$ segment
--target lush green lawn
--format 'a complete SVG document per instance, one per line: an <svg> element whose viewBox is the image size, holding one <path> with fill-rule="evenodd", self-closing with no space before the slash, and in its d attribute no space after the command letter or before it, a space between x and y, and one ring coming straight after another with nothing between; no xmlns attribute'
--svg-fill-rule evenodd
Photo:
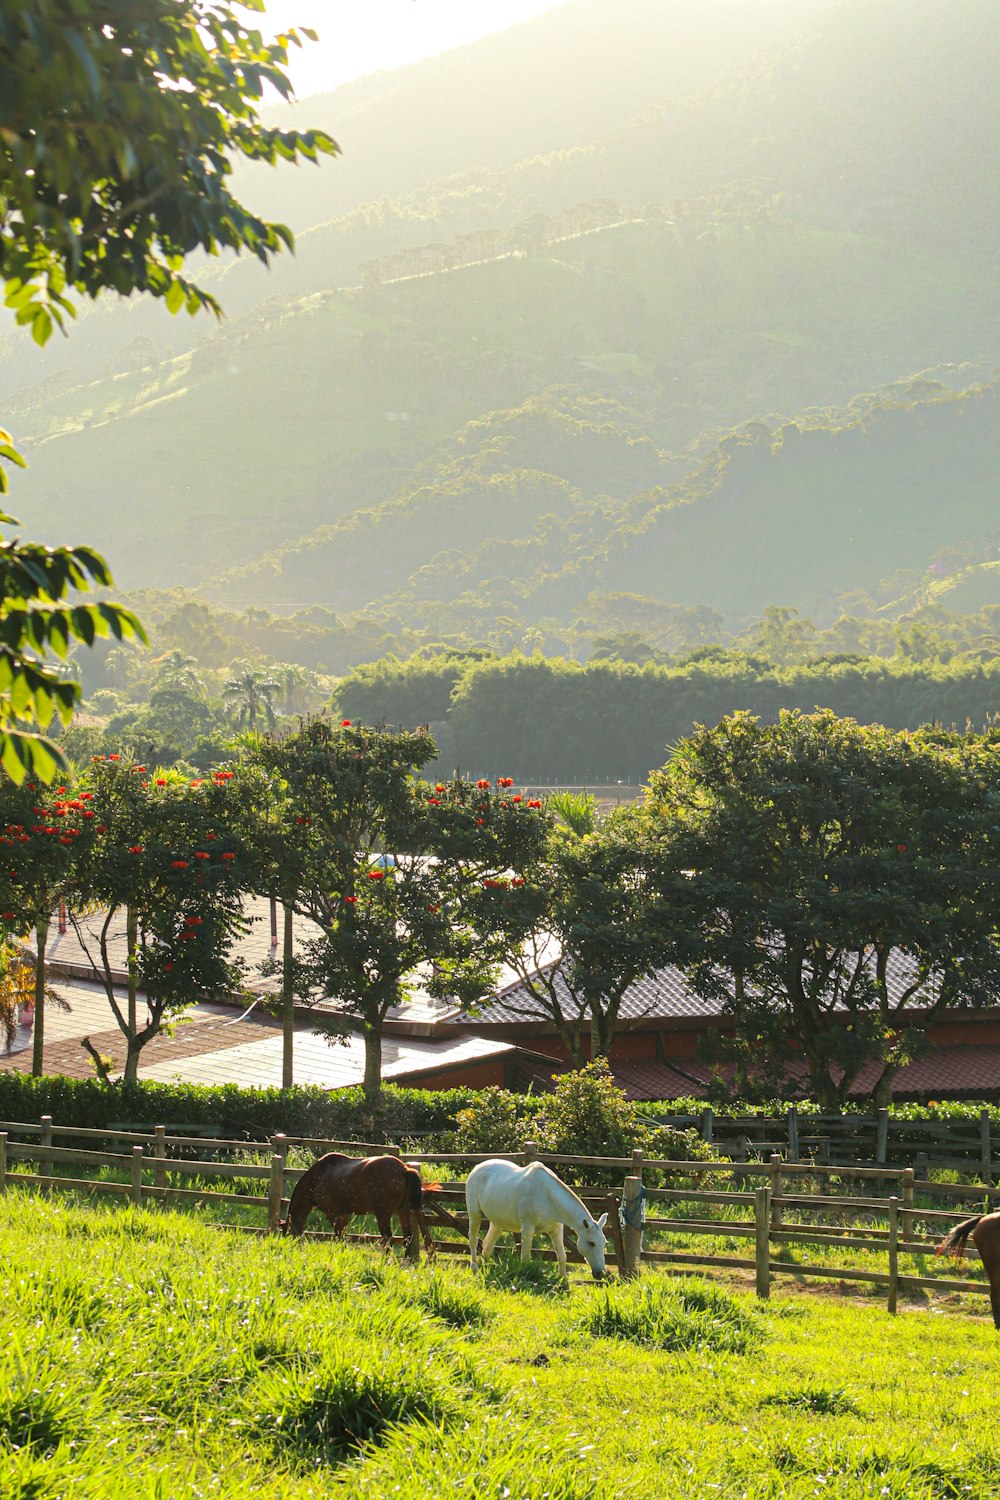
<svg viewBox="0 0 1000 1500"><path fill-rule="evenodd" d="M988 1321L947 1310L905 1312L896 1319L863 1300L780 1289L762 1309L747 1292L647 1270L639 1284L600 1288L577 1272L565 1294L546 1269L527 1282L509 1262L496 1261L484 1283L459 1263L404 1268L373 1250L232 1235L187 1216L121 1206L75 1207L14 1192L0 1199L0 1250L6 1294L0 1319L0 1494L5 1500L138 1497L366 1495L498 1497L685 1496L987 1497L1000 1490L1000 1447L997 1443L1000 1339Z"/></svg>

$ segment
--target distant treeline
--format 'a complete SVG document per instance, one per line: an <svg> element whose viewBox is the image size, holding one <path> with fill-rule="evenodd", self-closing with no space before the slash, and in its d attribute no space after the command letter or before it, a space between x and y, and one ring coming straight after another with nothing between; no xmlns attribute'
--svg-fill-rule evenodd
<svg viewBox="0 0 1000 1500"><path fill-rule="evenodd" d="M332 701L335 712L362 722L428 723L438 738L441 763L477 773L515 775L520 781L642 780L697 723L713 724L726 714L743 708L766 720L785 708L813 711L818 705L863 722L910 729L929 722L981 728L1000 710L1000 662L915 662L903 660L820 661L784 668L732 651L670 667L597 660L588 664L517 653L469 660L456 653L404 662L383 661L359 669L339 684Z"/></svg>

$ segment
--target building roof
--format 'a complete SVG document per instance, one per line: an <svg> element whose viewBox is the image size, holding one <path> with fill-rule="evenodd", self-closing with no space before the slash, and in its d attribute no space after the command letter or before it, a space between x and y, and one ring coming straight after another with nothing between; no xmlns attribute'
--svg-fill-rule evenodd
<svg viewBox="0 0 1000 1500"><path fill-rule="evenodd" d="M928 1055L903 1066L894 1077L892 1090L894 1098L929 1095L982 1097L1000 1092L1000 1042L976 1045L956 1045L936 1048ZM685 1058L674 1063L668 1058L663 1060L647 1059L612 1061L613 1076L629 1098L638 1101L668 1100L689 1097L707 1097L711 1069L698 1059ZM864 1067L849 1091L851 1097L869 1098L878 1076L878 1065L873 1061ZM791 1065L788 1071L794 1075L804 1074L804 1068Z"/></svg>
<svg viewBox="0 0 1000 1500"><path fill-rule="evenodd" d="M642 1020L710 1020L723 1015L723 1005L719 999L707 1000L692 993L685 977L678 968L668 965L630 986L625 992L619 1014L622 1021L633 1023ZM548 1020L546 1011L522 981L516 980L470 1010L453 1012L448 1019L478 1026L544 1022ZM904 955L892 954L887 971L887 983L891 1004L898 1004L913 976L913 962ZM556 971L554 981L556 992L570 1015L573 1009L564 978ZM550 972L556 969L556 962L545 967Z"/></svg>

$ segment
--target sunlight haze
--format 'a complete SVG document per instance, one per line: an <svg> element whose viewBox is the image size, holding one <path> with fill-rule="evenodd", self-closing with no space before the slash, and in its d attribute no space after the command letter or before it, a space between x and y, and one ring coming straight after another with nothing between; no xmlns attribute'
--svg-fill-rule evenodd
<svg viewBox="0 0 1000 1500"><path fill-rule="evenodd" d="M566 0L374 0L366 5L346 4L338 0L269 0L262 29L274 33L288 27L310 27L318 31L319 41L292 52L289 70L299 97L329 91L345 81L381 70L389 70L471 43L478 38L509 27L561 4Z"/></svg>

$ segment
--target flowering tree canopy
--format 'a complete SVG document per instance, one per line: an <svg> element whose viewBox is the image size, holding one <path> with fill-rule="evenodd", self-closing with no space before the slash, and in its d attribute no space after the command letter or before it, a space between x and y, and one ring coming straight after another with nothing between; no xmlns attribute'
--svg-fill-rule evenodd
<svg viewBox="0 0 1000 1500"><path fill-rule="evenodd" d="M506 783L495 787L461 780L430 785L415 777L433 758L436 745L427 733L383 730L318 719L280 742L265 742L260 754L281 776L289 793L288 812L293 845L303 829L308 835L304 873L294 907L319 925L323 934L307 945L304 963L313 990L336 1001L343 1013L359 1019L366 1046L365 1091L374 1102L380 1093L382 1027L388 1011L418 982L431 994L476 999L491 982L498 964L531 923L533 908L523 870L531 861L544 834L543 819Z"/></svg>
<svg viewBox="0 0 1000 1500"><path fill-rule="evenodd" d="M97 756L84 779L83 796L89 792L96 822L92 845L76 870L80 890L72 918L81 942L101 978L115 1019L127 1042L125 1080L135 1079L140 1053L172 1015L195 1002L216 997L239 987L240 971L228 949L244 927L241 894L246 871L228 816L228 788L234 774L227 768L204 780L189 781L176 773L155 774L130 759ZM116 981L124 957L128 990L122 1002ZM125 953L115 947L114 933L124 920ZM137 996L141 990L147 1013L145 1024L138 1023ZM86 916L88 906L99 908L94 931Z"/></svg>

